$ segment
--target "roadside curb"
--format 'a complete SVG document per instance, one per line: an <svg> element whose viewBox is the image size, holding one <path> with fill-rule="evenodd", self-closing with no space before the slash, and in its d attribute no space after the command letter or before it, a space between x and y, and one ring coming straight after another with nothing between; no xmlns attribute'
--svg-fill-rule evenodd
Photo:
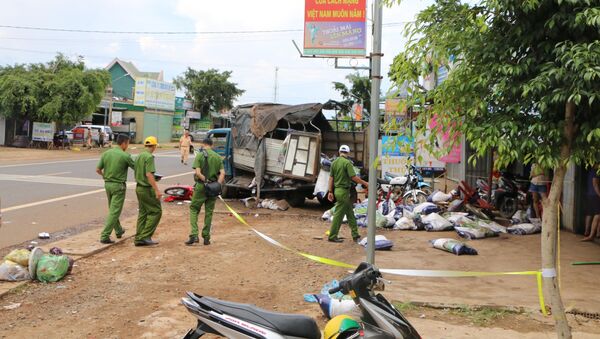
<svg viewBox="0 0 600 339"><path fill-rule="evenodd" d="M121 244L130 239L134 238L134 235L129 235L117 240L112 244L106 244L97 249L83 254L75 253L64 252L65 255L72 257L73 261L76 262L82 259L88 258L92 256L100 253L114 246ZM21 288L25 285L36 282L32 280L27 280L29 281L15 282L15 285L3 291L0 291L0 298L2 298L7 295L8 295L16 290ZM43 247L54 247L53 244L60 242L61 241L57 241L46 245ZM76 236L70 239L76 238ZM12 282L7 282L10 284Z"/></svg>

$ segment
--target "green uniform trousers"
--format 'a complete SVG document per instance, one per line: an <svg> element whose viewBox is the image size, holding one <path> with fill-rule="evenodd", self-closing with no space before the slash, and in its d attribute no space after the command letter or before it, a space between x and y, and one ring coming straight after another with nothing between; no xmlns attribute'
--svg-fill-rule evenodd
<svg viewBox="0 0 600 339"><path fill-rule="evenodd" d="M350 199L350 188L335 188L334 193L336 201L334 210L334 214L329 236L329 239L335 239L338 235L344 216L346 216L351 230L352 236L354 238L360 237L358 230L357 224L353 209L353 205Z"/></svg>
<svg viewBox="0 0 600 339"><path fill-rule="evenodd" d="M203 184L196 184L190 207L190 216L191 232L190 236L199 236L198 223L198 218L202 205L205 205L204 226L202 232L202 238L210 240L211 227L212 223L212 218L217 197L208 198L205 194L205 189Z"/></svg>
<svg viewBox="0 0 600 339"><path fill-rule="evenodd" d="M135 241L141 241L145 239L150 239L153 235L160 221L162 214L161 201L157 199L153 187L138 186L136 188L136 192L139 208L139 214L137 222Z"/></svg>
<svg viewBox="0 0 600 339"><path fill-rule="evenodd" d="M113 229L118 237L124 232L119 220L125 200L126 191L126 187L125 183L105 182L105 188L108 200L109 213L106 219L104 228L101 234L101 240L107 240L110 236Z"/></svg>

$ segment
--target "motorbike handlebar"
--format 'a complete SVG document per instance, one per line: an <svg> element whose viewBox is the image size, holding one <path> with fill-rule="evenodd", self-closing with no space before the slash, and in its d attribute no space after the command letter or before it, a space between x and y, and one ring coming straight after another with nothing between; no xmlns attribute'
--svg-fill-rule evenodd
<svg viewBox="0 0 600 339"><path fill-rule="evenodd" d="M339 286L329 289L328 293L330 294L334 294L339 292L343 289L342 288L341 286Z"/></svg>

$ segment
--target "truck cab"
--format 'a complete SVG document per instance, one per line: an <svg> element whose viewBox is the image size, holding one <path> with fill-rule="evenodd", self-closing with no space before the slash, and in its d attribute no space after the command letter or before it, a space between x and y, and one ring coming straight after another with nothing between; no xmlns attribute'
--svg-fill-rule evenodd
<svg viewBox="0 0 600 339"><path fill-rule="evenodd" d="M231 177L234 175L233 162L233 148L231 136L231 128L220 128L218 129L212 129L207 132L207 137L213 139L213 150L220 155L223 159L224 163L224 167L227 177Z"/></svg>

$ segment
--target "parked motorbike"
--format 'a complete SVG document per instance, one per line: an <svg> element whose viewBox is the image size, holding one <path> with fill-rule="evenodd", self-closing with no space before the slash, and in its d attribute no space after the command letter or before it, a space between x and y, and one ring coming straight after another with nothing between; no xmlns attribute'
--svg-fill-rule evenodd
<svg viewBox="0 0 600 339"><path fill-rule="evenodd" d="M428 193L426 192L431 192L431 188L429 184L422 182L423 178L414 165L407 165L408 173L406 176L401 176L386 172L384 175L384 179L378 179L378 203L384 200L388 200L390 199L396 203L404 203L409 205L422 203L427 201Z"/></svg>
<svg viewBox="0 0 600 339"><path fill-rule="evenodd" d="M306 338L317 339L321 338L321 333L314 319L306 316L276 313L260 309L255 306L224 301L187 292L187 297L182 299L182 303L190 313L194 314L198 320L197 326L188 332L184 339L196 339L206 334L214 334L234 338ZM374 286L384 286L382 276L377 267L366 263L361 263L354 273L340 281L339 286L330 290L331 295L338 292L351 296L362 312L361 326L352 333L345 333L344 338L376 338L417 339L421 337L416 330L402 314L380 294L373 293Z"/></svg>
<svg viewBox="0 0 600 339"><path fill-rule="evenodd" d="M430 184L425 182L423 177L420 171L416 166L412 165L407 165L407 169L408 171L407 176L409 179L408 184L410 185L410 189L417 189L422 191L428 195L432 193L433 189ZM384 173L384 179L390 181L395 178L400 176L389 172Z"/></svg>
<svg viewBox="0 0 600 339"><path fill-rule="evenodd" d="M506 172L502 172L496 184L492 184L490 199L488 200L488 193L490 189L490 186L485 179L479 178L476 183L478 192L481 198L492 204L500 213L504 218L511 218L519 208L525 208L529 205L528 188L528 181L520 180L519 181L511 174Z"/></svg>

